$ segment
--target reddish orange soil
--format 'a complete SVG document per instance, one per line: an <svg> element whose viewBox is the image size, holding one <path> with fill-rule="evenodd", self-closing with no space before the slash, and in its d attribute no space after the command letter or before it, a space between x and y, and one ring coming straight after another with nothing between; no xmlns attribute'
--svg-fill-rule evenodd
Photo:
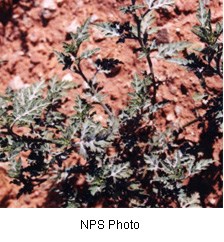
<svg viewBox="0 0 224 242"><path fill-rule="evenodd" d="M17 89L37 81L41 78L50 78L56 75L61 78L69 73L76 83L82 83L77 77L68 71L63 71L52 51L56 49L60 51L62 42L66 40L66 36L68 32L76 29L77 24L83 23L86 18L90 16L96 21L115 21L119 19L125 21L126 17L117 10L118 7L131 2L127 0L112 0L108 1L98 0L56 0L46 1L42 0L32 1L21 0L13 1L8 0L9 5L4 7L0 5L0 59L7 60L6 64L2 65L0 69L0 92L3 93L7 86ZM195 103L192 98L193 93L202 91L198 79L193 75L180 67L153 58L157 78L166 84L161 86L157 96L158 100L166 99L173 102L164 109L162 126L172 125L182 126L194 118ZM132 41L121 45L116 45L116 40L103 38L97 31L93 31L89 46L100 47L101 51L98 57L111 57L120 59L124 64L112 77L106 78L103 74L100 80L103 84L110 103L116 112L123 108L127 102L127 94L130 90L131 76L147 64L142 61L136 61L136 56L132 52L135 45ZM161 12L157 20L160 30L156 38L160 43L184 40L197 43L198 39L192 34L191 29L197 22L195 14L197 7L197 0L176 0L176 7ZM41 207L45 203L47 184L30 195L24 195L17 200L16 198L17 186L10 184L5 172L5 167L0 163L0 207ZM214 189L207 194L205 201L207 206L216 207L221 200L222 192L219 185L221 176L213 178ZM222 17L222 0L208 1L212 10L213 22L220 21ZM195 124L187 128L183 135L187 139L197 142L200 136L200 131ZM222 90L222 83L219 78L207 78L207 83L211 89ZM221 162L219 158L222 147L222 140L218 140L213 147L213 156L217 161ZM91 72L91 65L86 62L86 73ZM68 105L64 107L68 113L73 108ZM49 6L43 6L44 1L54 3ZM15 2L12 6L9 2Z"/></svg>

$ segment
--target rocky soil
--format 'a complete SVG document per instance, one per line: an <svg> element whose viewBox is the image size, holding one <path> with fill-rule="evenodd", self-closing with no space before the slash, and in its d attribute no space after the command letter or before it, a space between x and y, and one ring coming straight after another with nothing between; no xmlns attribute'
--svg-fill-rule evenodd
<svg viewBox="0 0 224 242"><path fill-rule="evenodd" d="M53 53L54 49L60 50L62 42L66 40L69 32L73 32L87 17L91 16L93 21L115 21L119 19L125 21L126 17L116 9L121 6L130 2L126 0L112 0L108 1L98 0L40 0L34 1L20 0L14 1L8 0L0 2L0 59L8 62L0 66L0 92L4 93L7 85L13 89L19 89L37 81L42 78L48 79L56 75L60 78L70 79L80 84L82 82L77 77L68 71L63 71ZM156 75L159 80L164 82L158 93L158 100L171 100L173 105L169 105L163 110L161 125L165 127L172 125L180 127L194 119L195 102L192 97L194 93L202 91L199 81L193 74L175 65L153 59ZM100 47L101 51L98 57L111 57L120 59L124 64L112 76L108 77L102 75L101 80L105 88L105 92L108 96L108 100L117 113L127 104L127 94L130 90L130 84L133 73L145 67L144 61L136 61L136 56L132 53L135 43L130 42L123 45L116 45L116 40L106 39L98 32L93 30L89 46ZM197 22L195 14L197 7L197 0L176 0L176 6L165 11L161 11L158 15L157 23L159 27L159 31L156 37L158 43L163 43L182 40L198 43L198 39L192 34L191 29ZM0 164L0 207L39 207L46 206L46 196L47 184L30 195L25 195L16 200L17 187L11 184L6 175L5 167ZM217 161L217 165L211 172L211 179L198 185L202 191L206 194L204 198L206 206L215 207L220 206L222 194L222 173L220 169L221 160L222 140L217 140L211 150L213 156ZM207 1L212 10L213 22L220 21L222 17L222 0ZM200 136L200 130L196 124L188 127L183 134L184 138L198 143ZM222 82L218 77L206 79L209 88L218 91L222 90ZM91 65L87 63L86 68L87 73L91 71ZM66 112L71 112L72 106L65 106Z"/></svg>

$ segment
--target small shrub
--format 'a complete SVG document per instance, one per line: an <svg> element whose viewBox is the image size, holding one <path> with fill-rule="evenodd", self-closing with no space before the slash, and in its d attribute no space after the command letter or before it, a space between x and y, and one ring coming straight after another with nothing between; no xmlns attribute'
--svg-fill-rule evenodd
<svg viewBox="0 0 224 242"><path fill-rule="evenodd" d="M187 50L191 43L183 42L178 42L166 44L157 44L153 37L157 30L155 26L155 11L173 5L174 1L170 0L146 0L140 5L133 0L130 5L122 7L121 11L133 19L124 23L118 22L111 22L92 24L89 18L75 33L71 33L71 41L63 44L63 51L54 51L64 70L70 69L76 75L80 76L85 84L81 95L76 94L73 115L68 115L62 112L61 106L67 102L65 93L71 89L76 89L76 85L69 81L62 81L54 78L48 82L42 81L18 91L14 91L8 88L4 96L0 96L0 162L8 162L8 173L13 183L20 186L18 197L31 192L45 182L49 182L53 185L49 192L57 197L58 207L94 207L100 200L104 207L180 207L203 206L199 193L192 193L187 184L195 175L200 174L214 162L211 157L204 157L199 148L200 144L193 145L186 140L180 142L178 136L185 128L195 122L203 123L212 122L217 128L217 136L221 133L220 127L222 119L221 94L212 92L206 85L206 77L216 75L222 78L222 45L220 38L222 31L221 23L217 23L214 30L211 24L211 12L205 8L204 2L201 0L197 15L200 24L193 27L193 33L198 36L202 44L201 48L191 53ZM203 117L199 116L180 129L167 128L165 133L157 127L157 119L163 107L169 104L165 99L162 103L157 101L157 93L160 85L164 85L156 78L152 61L152 53L156 53L156 58L162 58L167 61L179 64L194 72L203 87L204 92L199 98L202 103L201 109L206 111ZM104 102L103 87L98 81L99 73L110 73L116 66L124 64L119 60L112 58L94 59L100 48L81 50L81 45L88 40L90 26L97 28L107 37L114 37L117 44L123 44L130 39L135 40L138 46L135 50L140 59L145 58L149 69L140 71L133 76L132 89L127 107L116 116L109 104ZM95 72L91 78L87 77L83 65L83 61L90 58L94 61ZM100 106L105 114L106 122L103 124L95 120L96 106ZM74 154L78 154L85 162L78 162L72 165L65 165L67 160ZM83 178L82 185L78 182Z"/></svg>

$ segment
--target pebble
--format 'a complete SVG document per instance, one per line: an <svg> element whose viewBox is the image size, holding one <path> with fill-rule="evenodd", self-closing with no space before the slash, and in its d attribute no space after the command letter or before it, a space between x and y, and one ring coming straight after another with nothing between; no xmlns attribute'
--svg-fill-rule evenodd
<svg viewBox="0 0 224 242"><path fill-rule="evenodd" d="M35 44L39 42L39 40L40 36L39 31L34 29L34 30L29 33L28 38L32 44Z"/></svg>
<svg viewBox="0 0 224 242"><path fill-rule="evenodd" d="M43 9L47 9L53 11L55 11L57 8L57 3L56 5L55 0L43 0L42 3L42 7Z"/></svg>
<svg viewBox="0 0 224 242"><path fill-rule="evenodd" d="M74 19L66 29L66 32L69 33L75 33L78 27L79 27L79 23Z"/></svg>
<svg viewBox="0 0 224 242"><path fill-rule="evenodd" d="M48 9L43 9L42 14L41 14L44 19L47 20L51 20L53 17L52 11L51 11Z"/></svg>
<svg viewBox="0 0 224 242"><path fill-rule="evenodd" d="M69 73L65 75L64 75L62 79L62 81L73 81L74 80L73 76Z"/></svg>
<svg viewBox="0 0 224 242"><path fill-rule="evenodd" d="M179 116L182 112L182 107L180 106L175 106L175 110L174 110L176 115Z"/></svg>
<svg viewBox="0 0 224 242"><path fill-rule="evenodd" d="M9 87L14 90L18 90L22 88L30 86L28 85L30 84L25 84L22 80L20 76L19 77L18 75L14 77L9 83Z"/></svg>
<svg viewBox="0 0 224 242"><path fill-rule="evenodd" d="M55 1L56 0L43 0L42 3L42 10L41 15L44 19L49 21L50 20L54 17L54 14L53 14L56 10L57 9L57 5Z"/></svg>
<svg viewBox="0 0 224 242"><path fill-rule="evenodd" d="M176 118L174 114L173 113L169 113L166 118L167 121L174 121Z"/></svg>

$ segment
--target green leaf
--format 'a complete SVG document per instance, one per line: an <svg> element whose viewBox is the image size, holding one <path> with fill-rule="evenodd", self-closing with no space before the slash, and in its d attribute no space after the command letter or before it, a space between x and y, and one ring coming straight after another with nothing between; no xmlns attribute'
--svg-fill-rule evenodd
<svg viewBox="0 0 224 242"><path fill-rule="evenodd" d="M201 204L200 197L199 193L195 193L190 196L190 197L185 193L183 189L181 189L179 195L178 193L178 198L180 205L181 208L188 208L197 207L201 207Z"/></svg>
<svg viewBox="0 0 224 242"><path fill-rule="evenodd" d="M0 96L0 119L3 117L1 117L6 111L6 107L8 106L6 101L2 98Z"/></svg>
<svg viewBox="0 0 224 242"><path fill-rule="evenodd" d="M119 23L115 23L105 22L106 23L102 23L96 24L96 26L105 36L106 37L116 37L120 36L119 29L120 31L120 25Z"/></svg>
<svg viewBox="0 0 224 242"><path fill-rule="evenodd" d="M74 42L75 40L76 45L79 47L83 42L89 38L89 36L88 31L91 19L89 17L82 26L77 28L77 29L76 33L70 33L70 34L72 38Z"/></svg>
<svg viewBox="0 0 224 242"><path fill-rule="evenodd" d="M40 82L32 85L32 86L19 90L15 95L13 101L13 115L14 119L11 125L12 126L16 123L24 124L28 124L33 122L34 119L40 117L44 108L46 108L50 103L50 102L42 97L45 85L44 80Z"/></svg>
<svg viewBox="0 0 224 242"><path fill-rule="evenodd" d="M10 163L9 167L10 166L8 173L9 177L14 178L19 178L22 166L22 161L20 157L18 161L17 161L13 159Z"/></svg>
<svg viewBox="0 0 224 242"><path fill-rule="evenodd" d="M178 58L169 58L168 60L169 62L177 64L183 66L188 66L188 65L193 63L193 60L190 60Z"/></svg>
<svg viewBox="0 0 224 242"><path fill-rule="evenodd" d="M125 179L129 178L132 174L134 172L130 169L130 165L127 161L127 163L121 164L112 164L114 165L110 167L110 177L112 177L116 182L116 179Z"/></svg>
<svg viewBox="0 0 224 242"><path fill-rule="evenodd" d="M150 8L151 10L154 9L165 8L169 6L174 4L176 2L173 0L144 0L144 1L146 4L149 10Z"/></svg>
<svg viewBox="0 0 224 242"><path fill-rule="evenodd" d="M223 24L218 22L216 23L216 27L215 34L214 32L215 37L219 38L220 36L223 32Z"/></svg>
<svg viewBox="0 0 224 242"><path fill-rule="evenodd" d="M59 100L64 96L67 91L72 89L76 87L76 84L74 82L66 80L63 81L58 79L55 77L49 81L49 86L47 96L47 98L52 104Z"/></svg>
<svg viewBox="0 0 224 242"><path fill-rule="evenodd" d="M205 1L203 0L199 0L199 7L197 13L197 17L202 26L202 27L206 27L209 16L208 17L208 12L206 10Z"/></svg>
<svg viewBox="0 0 224 242"><path fill-rule="evenodd" d="M212 159L202 159L199 161L195 162L195 163L192 167L190 171L190 175L194 175L200 173L202 171L207 169L210 165L214 163L214 160Z"/></svg>
<svg viewBox="0 0 224 242"><path fill-rule="evenodd" d="M143 35L148 31L146 30L151 29L151 27L155 20L155 15L153 11L149 11L144 17L141 22L141 32Z"/></svg>
<svg viewBox="0 0 224 242"><path fill-rule="evenodd" d="M193 94L193 97L194 101L202 101L206 96L207 98L207 95L203 93L202 93L197 92Z"/></svg>
<svg viewBox="0 0 224 242"><path fill-rule="evenodd" d="M94 48L96 49L88 50L85 51L81 54L80 59L80 60L85 59L87 59L91 57L96 53L100 51L100 48Z"/></svg>
<svg viewBox="0 0 224 242"><path fill-rule="evenodd" d="M70 69L73 63L73 60L72 60L70 55L65 55L64 53L56 51L54 51L54 55L55 54L57 58L59 63L62 63L60 64L64 65L63 70Z"/></svg>
<svg viewBox="0 0 224 242"><path fill-rule="evenodd" d="M191 43L185 42L175 42L173 43L163 44L158 47L158 53L157 57L164 58L169 58L177 55L178 53L178 52L182 51L191 45L189 44Z"/></svg>

